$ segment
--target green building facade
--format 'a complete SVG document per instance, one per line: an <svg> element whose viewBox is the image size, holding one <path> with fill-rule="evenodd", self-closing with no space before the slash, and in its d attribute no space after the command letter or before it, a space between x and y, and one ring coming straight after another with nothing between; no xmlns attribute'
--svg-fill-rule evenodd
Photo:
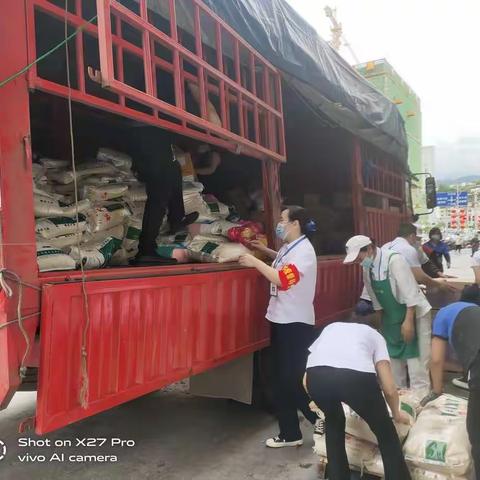
<svg viewBox="0 0 480 480"><path fill-rule="evenodd" d="M381 92L389 99L396 104L404 120L408 142L409 151L408 156L408 162L411 173L418 173L423 172L422 157L422 120L420 99L410 87L385 59L378 60L360 64L354 67L361 75L367 79ZM425 210L425 204L423 188L424 181L424 177L419 177L418 188L413 188L412 192L414 207L416 211Z"/></svg>

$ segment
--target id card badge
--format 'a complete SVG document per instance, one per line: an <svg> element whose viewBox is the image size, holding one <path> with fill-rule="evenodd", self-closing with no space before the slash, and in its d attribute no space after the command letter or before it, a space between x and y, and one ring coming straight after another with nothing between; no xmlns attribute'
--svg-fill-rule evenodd
<svg viewBox="0 0 480 480"><path fill-rule="evenodd" d="M275 297L279 296L278 295L278 289L277 285L276 285L272 283L270 285L270 296Z"/></svg>

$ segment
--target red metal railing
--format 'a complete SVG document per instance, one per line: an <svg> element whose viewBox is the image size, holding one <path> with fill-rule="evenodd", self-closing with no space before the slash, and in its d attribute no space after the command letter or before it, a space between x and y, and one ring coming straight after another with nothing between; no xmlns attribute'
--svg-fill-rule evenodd
<svg viewBox="0 0 480 480"><path fill-rule="evenodd" d="M400 166L397 160L362 142L361 151L363 166L363 172L364 192L371 193L393 200L404 202L405 175Z"/></svg>
<svg viewBox="0 0 480 480"><path fill-rule="evenodd" d="M281 79L278 71L214 13L199 0L167 0L155 2L155 10L147 0L118 1L114 0L96 0L96 10L94 0L76 0L68 12L59 6L63 2L43 0L28 0L28 12L27 16L29 55L31 61L44 52L37 52L38 35L42 35L42 18L38 17L39 13L59 23L67 20L70 31L82 27L75 37L71 50L74 57L75 77L72 81L71 97L75 101L112 112L226 148L261 158L272 158L279 161L285 161L285 142L282 104ZM65 84L40 74L35 66L28 73L30 88L66 97L69 92ZM106 98L104 89L95 88L94 82L99 83L112 93ZM86 45L93 40L99 49L93 53ZM167 83L173 85L173 95L167 95ZM98 16L95 21L88 23L94 13ZM131 81L132 74L137 74L138 81ZM188 25L189 16L193 17L193 25Z"/></svg>
<svg viewBox="0 0 480 480"><path fill-rule="evenodd" d="M352 189L354 201L355 225L356 233L367 235L375 240L377 244L382 245L396 237L398 233L399 225L404 221L408 221L408 207L405 201L405 195L406 175L401 166L397 161L379 150L355 139L354 147Z"/></svg>

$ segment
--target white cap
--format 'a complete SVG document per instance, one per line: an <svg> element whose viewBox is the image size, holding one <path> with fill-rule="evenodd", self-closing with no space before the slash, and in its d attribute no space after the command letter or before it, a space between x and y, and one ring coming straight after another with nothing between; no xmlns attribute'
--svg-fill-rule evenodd
<svg viewBox="0 0 480 480"><path fill-rule="evenodd" d="M372 244L372 240L368 237L363 235L359 235L352 237L347 241L346 246L346 250L347 254L345 258L343 263L352 263L357 259L361 249L367 246Z"/></svg>

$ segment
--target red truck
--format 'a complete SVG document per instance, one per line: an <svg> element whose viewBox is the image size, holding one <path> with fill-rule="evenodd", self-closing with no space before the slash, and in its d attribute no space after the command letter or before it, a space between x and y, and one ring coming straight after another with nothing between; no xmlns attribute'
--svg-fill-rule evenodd
<svg viewBox="0 0 480 480"><path fill-rule="evenodd" d="M380 243L392 238L408 211L405 132L396 108L362 79L282 0L261 1L254 13L248 7L252 2L165 0L153 9L146 0L74 0L66 3L62 0L30 0L8 3L0 17L0 239L0 406L6 408L16 390L30 385L38 391L36 416L22 427L33 424L41 435L269 345L269 330L264 314L268 300L268 285L255 271L232 264L192 264L163 267L132 267L38 273L32 188L32 151L40 147L56 158L70 158L69 111L71 107L78 150L93 144L108 131L118 138L134 124L153 125L216 147L258 160L250 173L263 179L267 234L272 245L282 198L313 208L320 226L316 312L319 327L349 311L359 295L360 273L356 266L342 266L343 242L353 233L368 233ZM199 111L190 111L184 97L188 81L199 88ZM210 107L215 106L219 122L209 116ZM166 88L173 94L173 104L166 101ZM297 27L297 35L286 27Z"/></svg>

